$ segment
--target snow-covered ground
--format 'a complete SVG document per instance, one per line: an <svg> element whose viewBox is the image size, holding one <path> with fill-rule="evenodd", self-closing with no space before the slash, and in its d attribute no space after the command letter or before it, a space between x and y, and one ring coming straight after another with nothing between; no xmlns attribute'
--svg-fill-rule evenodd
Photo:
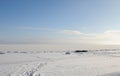
<svg viewBox="0 0 120 76"><path fill-rule="evenodd" d="M65 54L65 52L59 52L53 51L49 52L45 51L41 52L33 52L27 51L29 52L22 51L24 52L18 51L0 51L0 76L120 76L120 52L119 50L113 51L109 50L105 51L96 51L92 50L87 52L81 53L70 52L70 54Z"/></svg>

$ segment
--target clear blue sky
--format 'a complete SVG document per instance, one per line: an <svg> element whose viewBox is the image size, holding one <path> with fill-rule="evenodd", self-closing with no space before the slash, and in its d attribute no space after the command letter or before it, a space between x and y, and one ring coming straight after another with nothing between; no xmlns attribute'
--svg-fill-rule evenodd
<svg viewBox="0 0 120 76"><path fill-rule="evenodd" d="M52 39L56 38L56 41L52 41L56 43L57 39L62 38L64 43L64 38L74 38L75 36L75 40L81 38L87 37L88 42L92 40L90 40L91 38L94 39L94 37L96 41L101 40L106 41L103 39L104 37L104 32L105 34L107 30L107 33L117 33L119 36L120 24L120 0L0 0L0 44L23 43L35 43L39 41L41 43L49 43L51 40L47 42L46 40ZM102 39L100 36L99 38L98 34L102 35ZM95 34L95 36L92 35ZM84 33L84 37L83 35Z"/></svg>

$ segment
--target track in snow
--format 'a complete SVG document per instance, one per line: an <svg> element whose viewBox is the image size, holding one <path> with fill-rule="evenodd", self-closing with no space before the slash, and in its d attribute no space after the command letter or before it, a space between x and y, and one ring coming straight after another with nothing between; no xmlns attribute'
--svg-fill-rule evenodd
<svg viewBox="0 0 120 76"><path fill-rule="evenodd" d="M33 63L29 63L29 64L22 65L22 67L21 67L13 73L9 75L12 76L41 76L39 72L39 75L38 73L34 73L37 71L41 69L41 67L42 67L48 63L43 63L37 62L35 63L34 61Z"/></svg>

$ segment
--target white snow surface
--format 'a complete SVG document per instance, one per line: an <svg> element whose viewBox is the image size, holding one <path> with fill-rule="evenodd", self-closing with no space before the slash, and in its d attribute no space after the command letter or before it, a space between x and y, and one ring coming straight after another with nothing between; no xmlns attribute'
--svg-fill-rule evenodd
<svg viewBox="0 0 120 76"><path fill-rule="evenodd" d="M96 51L92 50L87 52L81 53L70 52L70 54L65 54L65 52L9 52L1 51L5 53L6 54L0 54L0 76L120 76L120 52L119 50L113 51Z"/></svg>

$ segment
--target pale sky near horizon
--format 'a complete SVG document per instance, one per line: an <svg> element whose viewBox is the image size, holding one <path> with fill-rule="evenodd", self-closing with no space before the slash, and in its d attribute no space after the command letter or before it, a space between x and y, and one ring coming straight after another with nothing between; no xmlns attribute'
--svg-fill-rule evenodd
<svg viewBox="0 0 120 76"><path fill-rule="evenodd" d="M120 44L120 0L0 0L0 44L101 44L116 45Z"/></svg>

